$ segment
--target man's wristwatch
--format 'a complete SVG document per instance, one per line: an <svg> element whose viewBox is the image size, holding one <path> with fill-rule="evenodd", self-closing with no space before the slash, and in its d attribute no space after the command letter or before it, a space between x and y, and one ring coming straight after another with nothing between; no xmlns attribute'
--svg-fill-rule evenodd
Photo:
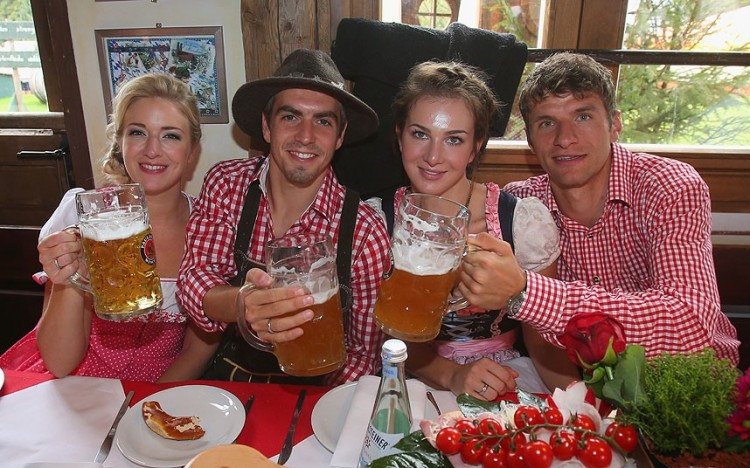
<svg viewBox="0 0 750 468"><path fill-rule="evenodd" d="M511 318L515 316L520 310L526 298L526 286L525 284L522 291L516 295L509 298L507 305L507 311L506 316Z"/></svg>

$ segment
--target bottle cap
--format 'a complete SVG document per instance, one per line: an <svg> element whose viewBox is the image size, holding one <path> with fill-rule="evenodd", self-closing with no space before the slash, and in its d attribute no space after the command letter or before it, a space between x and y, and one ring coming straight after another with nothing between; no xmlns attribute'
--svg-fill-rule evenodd
<svg viewBox="0 0 750 468"><path fill-rule="evenodd" d="M389 339L383 344L381 357L385 361L389 361L393 363L396 363L405 361L407 357L407 349L406 345L403 341L396 339Z"/></svg>

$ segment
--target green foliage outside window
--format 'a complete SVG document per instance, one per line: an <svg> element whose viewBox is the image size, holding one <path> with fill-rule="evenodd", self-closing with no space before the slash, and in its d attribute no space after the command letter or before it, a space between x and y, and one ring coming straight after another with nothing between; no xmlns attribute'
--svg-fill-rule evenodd
<svg viewBox="0 0 750 468"><path fill-rule="evenodd" d="M724 145L750 145L750 70L744 67L649 65L621 65L618 86L618 105L622 112L624 130L620 141L636 143L699 144ZM641 0L632 24L626 28L624 49L699 51L701 43L720 28L722 13L730 16L731 12L717 13L717 4L710 4L715 11L707 10L707 3L691 0ZM730 45L726 51L750 51L750 43Z"/></svg>
<svg viewBox="0 0 750 468"><path fill-rule="evenodd" d="M5 21L32 21L32 14L29 0L0 0L0 17Z"/></svg>
<svg viewBox="0 0 750 468"><path fill-rule="evenodd" d="M750 68L740 67L654 65L622 65L619 70L618 91L618 106L622 112L623 132L619 140L629 143L639 143L740 146L750 146ZM659 50L700 51L705 40L722 28L722 18L731 16L737 8L750 5L750 0L714 0L710 2L691 0L640 0L632 23L626 26L624 48L636 50ZM537 39L528 37L528 31L513 14L506 0L493 0L485 6L503 18L491 29L513 33L521 40L531 44ZM511 140L526 139L522 121L515 105L504 139ZM750 53L750 42L728 46L725 51L740 51ZM533 65L528 63L522 82Z"/></svg>

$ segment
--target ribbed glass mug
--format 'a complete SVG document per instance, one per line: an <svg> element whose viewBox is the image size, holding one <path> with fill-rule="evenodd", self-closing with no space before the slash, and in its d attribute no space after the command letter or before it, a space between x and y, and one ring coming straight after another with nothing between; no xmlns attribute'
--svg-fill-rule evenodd
<svg viewBox="0 0 750 468"><path fill-rule="evenodd" d="M247 282L240 290L237 301L237 317L238 329L245 340L256 349L272 353L276 356L281 370L287 374L302 377L323 375L342 367L346 358L342 308L339 291L335 251L330 237L305 234L287 236L270 241L265 248L266 270L273 279L272 287L304 287L314 298L314 304L304 308L313 310L314 318L301 326L304 334L295 340L273 344L262 341L249 327L246 321L244 300L256 287ZM301 309L283 315L288 316L298 313Z"/></svg>
<svg viewBox="0 0 750 468"><path fill-rule="evenodd" d="M123 320L148 313L161 306L163 299L159 276L156 270L156 256L152 232L143 189L140 184L125 184L85 191L76 193L76 204L79 221L73 228L80 232L87 274L75 273L70 280L82 289L92 293L95 312L99 317L110 320Z"/></svg>
<svg viewBox="0 0 750 468"><path fill-rule="evenodd" d="M375 318L381 329L389 335L405 341L422 342L431 340L438 335L442 318L446 311L450 293L456 283L458 268L465 249L470 217L469 210L463 205L448 199L432 195L412 193L405 196L397 211L391 243L391 266L384 278L375 308Z"/></svg>

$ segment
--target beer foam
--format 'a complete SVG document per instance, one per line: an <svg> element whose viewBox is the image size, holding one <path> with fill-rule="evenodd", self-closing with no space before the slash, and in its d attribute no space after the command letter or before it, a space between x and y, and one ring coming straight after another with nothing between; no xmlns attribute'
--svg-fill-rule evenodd
<svg viewBox="0 0 750 468"><path fill-rule="evenodd" d="M429 234L440 232L440 227L414 216L401 213L402 216L410 226L410 231L405 228L405 223L397 224L392 237L392 251L395 268L419 276L446 274L456 268L460 260L465 242L461 241L447 242L440 242L435 235L431 240ZM414 235L411 231L421 231L423 236Z"/></svg>
<svg viewBox="0 0 750 468"><path fill-rule="evenodd" d="M314 300L314 304L321 304L327 301L336 294L338 293L338 288L334 288L326 291L317 292L312 294Z"/></svg>
<svg viewBox="0 0 750 468"><path fill-rule="evenodd" d="M100 212L93 215L87 216L82 219L80 225L83 237L100 242L126 238L144 231L149 227L145 216L142 210L120 210Z"/></svg>
<svg viewBox="0 0 750 468"><path fill-rule="evenodd" d="M460 255L455 254L455 248L451 248L449 252L442 246L427 242L418 243L413 243L406 245L394 244L392 248L395 268L404 271L411 273L417 276L436 275L446 274L456 268Z"/></svg>
<svg viewBox="0 0 750 468"><path fill-rule="evenodd" d="M273 267L269 267L269 272L274 278L274 287L291 286L302 287L309 291L314 298L314 304L320 304L325 302L338 292L335 258L327 257L316 260L309 268L309 271L304 271L299 274L295 268L284 265L277 265Z"/></svg>

